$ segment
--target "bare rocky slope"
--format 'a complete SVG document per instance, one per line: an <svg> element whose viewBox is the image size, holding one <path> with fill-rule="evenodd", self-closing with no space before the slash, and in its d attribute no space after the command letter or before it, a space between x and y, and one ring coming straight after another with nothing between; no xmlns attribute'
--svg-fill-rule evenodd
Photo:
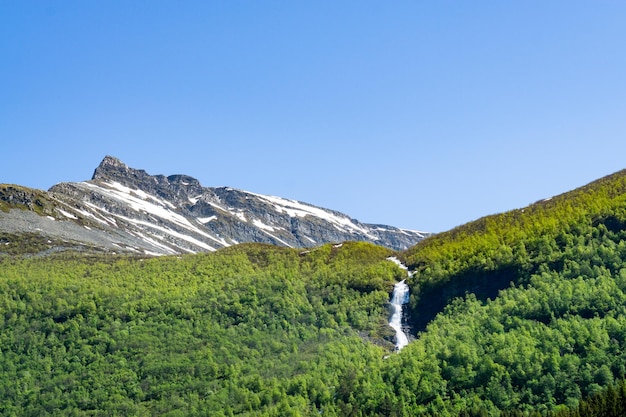
<svg viewBox="0 0 626 417"><path fill-rule="evenodd" d="M90 181L56 184L48 192L12 185L0 185L0 233L5 236L0 242L7 246L11 244L11 237L27 233L41 237L48 244L47 251L75 248L157 255L210 251L244 242L255 242L294 247L309 247L331 242L354 241L367 241L397 250L406 249L425 237L427 233L382 225L364 224L339 212L284 198L262 195L226 187L203 187L197 179L184 175L150 175L143 170L133 169L114 157L107 156L96 169Z"/></svg>

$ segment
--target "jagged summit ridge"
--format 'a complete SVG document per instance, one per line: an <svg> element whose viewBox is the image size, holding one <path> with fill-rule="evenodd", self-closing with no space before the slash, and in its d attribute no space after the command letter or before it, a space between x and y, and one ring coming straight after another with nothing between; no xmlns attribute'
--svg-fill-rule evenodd
<svg viewBox="0 0 626 417"><path fill-rule="evenodd" d="M244 242L259 242L291 247L310 247L325 243L352 240L368 241L399 250L412 246L424 237L424 233L382 225L363 224L340 212L285 198L263 195L228 187L203 187L198 180L187 175L151 175L143 170L131 168L117 158L107 155L95 170L91 180L81 182L56 184L47 193L55 203L54 215L49 217L84 229L86 241L97 230L100 243L102 233L110 237L110 248L149 254L172 254L188 252L209 251Z"/></svg>
<svg viewBox="0 0 626 417"><path fill-rule="evenodd" d="M98 166L95 170L91 180L104 180L111 177L116 177L115 173L122 173L123 177L129 170L129 167L120 160L112 156L107 155Z"/></svg>
<svg viewBox="0 0 626 417"><path fill-rule="evenodd" d="M181 199L186 200L188 194L197 194L202 193L202 188L200 182L196 179L190 176L182 174L177 174L168 176L160 175L150 175L144 170L131 168L119 159L112 156L106 156L95 170L91 181L95 182L112 183L118 183L131 188L139 189L163 196L169 199Z"/></svg>

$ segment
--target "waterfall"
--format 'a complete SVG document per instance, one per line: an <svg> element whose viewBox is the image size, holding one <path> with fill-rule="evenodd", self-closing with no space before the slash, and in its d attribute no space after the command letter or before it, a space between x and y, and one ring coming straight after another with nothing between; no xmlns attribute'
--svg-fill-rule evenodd
<svg viewBox="0 0 626 417"><path fill-rule="evenodd" d="M403 312L403 305L409 303L409 287L405 280L402 280L394 285L394 288L391 299L391 316L389 322L389 326L395 330L396 334L396 351L399 351L408 344L408 336L403 330L402 326ZM394 257L387 258L408 272L407 273L410 277L410 274L406 266L401 263L398 259Z"/></svg>
<svg viewBox="0 0 626 417"><path fill-rule="evenodd" d="M395 284L392 296L391 303L392 314L390 319L389 324L396 332L396 350L399 351L408 344L408 338L402 328L403 305L409 302L409 288L404 279L402 281Z"/></svg>

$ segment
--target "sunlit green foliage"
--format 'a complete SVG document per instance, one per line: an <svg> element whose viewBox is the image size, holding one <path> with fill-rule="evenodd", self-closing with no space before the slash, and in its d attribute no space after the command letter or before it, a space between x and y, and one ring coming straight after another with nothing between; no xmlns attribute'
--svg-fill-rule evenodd
<svg viewBox="0 0 626 417"><path fill-rule="evenodd" d="M404 253L402 257L415 274L410 283L413 291L412 302L414 309L419 310L421 318L416 320L415 327L420 330L455 297L463 296L467 293L473 293L481 300L497 296L499 290L509 287L510 283L519 284L527 283L530 276L538 271L540 266L560 268L558 264L561 248L595 231L600 234L605 229L611 232L619 232L626 228L626 171L622 171L565 194L536 203L528 207L496 215L489 216L426 239ZM586 251L594 251L593 246Z"/></svg>
<svg viewBox="0 0 626 417"><path fill-rule="evenodd" d="M85 258L65 255L45 258L4 258L0 264L0 415L225 415L240 414L269 415L340 414L353 388L343 375L362 375L368 364L379 367L386 350L368 342L384 333L389 290L402 271L385 259L391 251L368 244L354 243L336 247L329 245L306 252L260 245L241 245L212 254L154 259Z"/></svg>

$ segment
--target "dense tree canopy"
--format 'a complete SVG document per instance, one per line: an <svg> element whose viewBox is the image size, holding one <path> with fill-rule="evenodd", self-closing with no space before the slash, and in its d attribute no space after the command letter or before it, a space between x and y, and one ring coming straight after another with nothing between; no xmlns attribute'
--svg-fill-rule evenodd
<svg viewBox="0 0 626 417"><path fill-rule="evenodd" d="M260 414L277 416L307 414L323 410L327 415L341 414L341 404L349 402L352 388L342 375L359 374L371 363L379 367L389 344L382 338L390 333L385 322L389 289L404 272L386 258L391 251L368 244L354 243L335 247L328 245L304 252L259 245L242 245L212 254L152 259L70 256L19 259L5 257L0 264L0 391L0 413L4 415L205 415ZM387 347L375 346L374 340Z"/></svg>

